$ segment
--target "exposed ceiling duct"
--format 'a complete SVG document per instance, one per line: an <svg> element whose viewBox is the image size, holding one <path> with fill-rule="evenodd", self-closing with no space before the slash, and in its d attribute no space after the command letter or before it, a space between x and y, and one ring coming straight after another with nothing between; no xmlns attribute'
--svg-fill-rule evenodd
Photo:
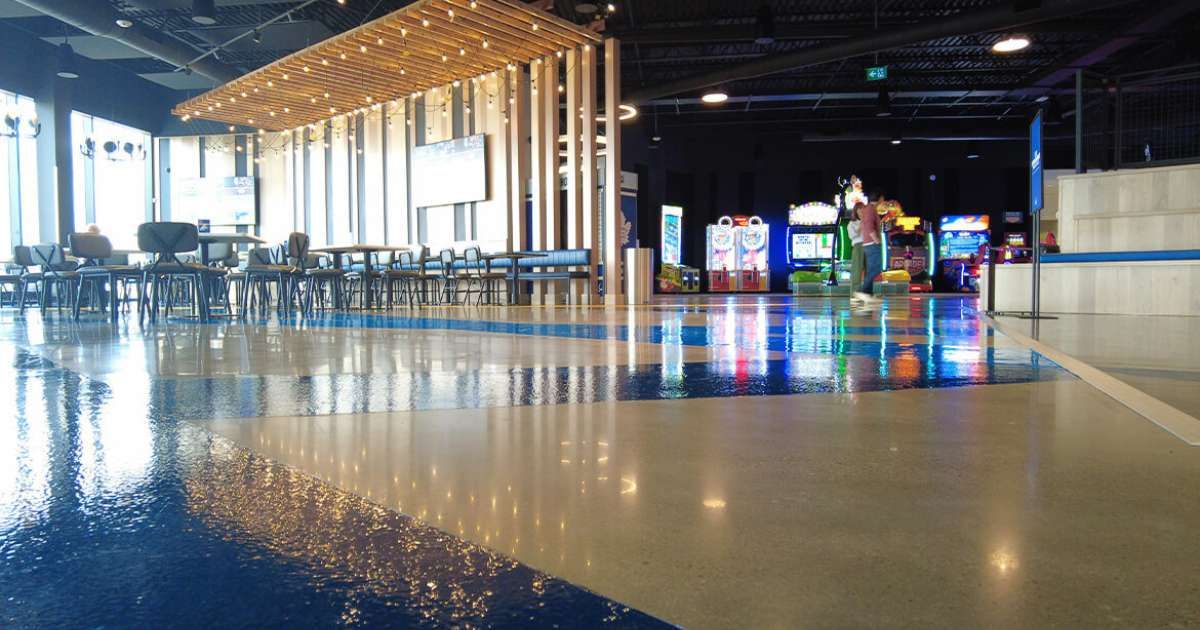
<svg viewBox="0 0 1200 630"><path fill-rule="evenodd" d="M240 76L242 72L211 59L202 59L189 64L197 55L196 51L179 43L154 39L136 23L130 28L123 28L116 23L122 15L115 11L108 2L69 0L18 0L16 1L53 18L97 36L107 37L120 42L142 53L180 67L187 66L193 71L221 83L228 82Z"/></svg>
<svg viewBox="0 0 1200 630"><path fill-rule="evenodd" d="M717 71L684 78L630 91L624 98L631 103L643 103L651 99L697 91L713 85L764 76L917 44L931 40L959 35L1000 30L1079 15L1085 12L1128 3L1133 0L1061 0L1045 3L1039 8L1018 12L1008 3L948 18L942 21L919 24L897 30L881 31L850 40L767 57L723 68Z"/></svg>

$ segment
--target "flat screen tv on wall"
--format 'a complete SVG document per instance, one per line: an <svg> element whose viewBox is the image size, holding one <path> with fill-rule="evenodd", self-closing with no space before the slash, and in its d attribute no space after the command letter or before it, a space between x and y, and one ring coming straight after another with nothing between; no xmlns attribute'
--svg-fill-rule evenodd
<svg viewBox="0 0 1200 630"><path fill-rule="evenodd" d="M256 189L254 177L230 177L180 178L174 185L174 207L173 214L177 219L189 221L206 220L212 225L254 225L256 221Z"/></svg>
<svg viewBox="0 0 1200 630"><path fill-rule="evenodd" d="M413 204L417 207L439 206L487 200L487 177L485 139L483 133L472 136L418 146L414 148L412 155L412 186Z"/></svg>

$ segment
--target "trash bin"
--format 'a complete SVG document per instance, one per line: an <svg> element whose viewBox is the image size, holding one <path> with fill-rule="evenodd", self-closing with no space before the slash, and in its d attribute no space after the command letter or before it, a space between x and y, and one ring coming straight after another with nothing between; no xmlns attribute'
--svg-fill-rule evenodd
<svg viewBox="0 0 1200 630"><path fill-rule="evenodd" d="M625 265L626 299L628 304L649 304L653 295L654 275L654 250L649 248L627 248L625 252Z"/></svg>

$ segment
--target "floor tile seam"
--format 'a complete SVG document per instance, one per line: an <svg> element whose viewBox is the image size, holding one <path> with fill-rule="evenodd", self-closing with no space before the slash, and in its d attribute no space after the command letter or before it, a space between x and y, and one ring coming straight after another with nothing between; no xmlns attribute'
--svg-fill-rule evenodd
<svg viewBox="0 0 1200 630"><path fill-rule="evenodd" d="M1200 420L1154 396L1106 373L1102 370L1065 352L1030 337L1010 326L997 321L989 316L983 315L995 328L1026 347L1048 358L1093 387L1127 408L1158 426L1189 446L1200 446Z"/></svg>

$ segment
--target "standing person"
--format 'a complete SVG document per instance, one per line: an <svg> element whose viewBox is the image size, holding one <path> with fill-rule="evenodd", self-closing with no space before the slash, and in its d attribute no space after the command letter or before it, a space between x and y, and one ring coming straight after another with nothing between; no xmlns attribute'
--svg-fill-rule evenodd
<svg viewBox="0 0 1200 630"><path fill-rule="evenodd" d="M870 197L870 202L860 209L860 225L863 243L864 272L862 282L855 296L858 300L868 303L878 301L872 294L875 277L882 271L882 242L880 221L877 208L879 203L882 199L882 195L875 194Z"/></svg>
<svg viewBox="0 0 1200 630"><path fill-rule="evenodd" d="M847 225L847 231L852 245L851 268L849 283L852 291L857 291L862 282L863 262L863 241L861 229L861 220L858 212L866 205L858 202L851 211L851 219Z"/></svg>

